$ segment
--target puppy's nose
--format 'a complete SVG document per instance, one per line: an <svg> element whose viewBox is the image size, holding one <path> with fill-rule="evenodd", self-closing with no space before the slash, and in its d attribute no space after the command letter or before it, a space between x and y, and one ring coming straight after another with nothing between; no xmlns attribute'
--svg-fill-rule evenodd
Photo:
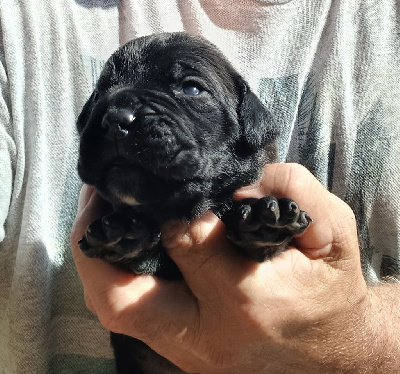
<svg viewBox="0 0 400 374"><path fill-rule="evenodd" d="M131 110L125 109L109 109L104 116L102 120L101 127L108 133L112 132L118 134L127 134L135 121L135 114Z"/></svg>

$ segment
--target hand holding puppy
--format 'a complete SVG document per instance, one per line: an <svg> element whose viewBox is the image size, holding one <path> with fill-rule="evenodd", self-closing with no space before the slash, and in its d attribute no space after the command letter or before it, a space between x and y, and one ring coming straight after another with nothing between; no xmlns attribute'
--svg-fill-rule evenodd
<svg viewBox="0 0 400 374"><path fill-rule="evenodd" d="M81 198L81 206L72 235L73 254L84 286L88 305L107 329L139 338L159 353L187 372L204 373L335 373L347 371L357 373L389 373L396 368L396 347L393 330L398 318L397 314L386 315L382 302L395 303L387 294L398 292L397 287L379 287L379 297L375 289L368 289L361 272L355 220L351 209L342 201L330 193L304 168L291 164L275 164L267 166L260 185L237 192L237 198L260 197L264 195L285 196L293 198L315 221L302 236L295 239L294 246L267 262L256 264L241 256L226 238L224 225L211 213L190 224L171 222L163 228L163 243L183 274L184 281L164 281L151 276L136 276L117 269L101 260L86 258L76 245L90 221L102 215L101 200L96 192L86 189ZM386 317L387 321L383 328L380 324ZM387 345L381 344L380 336Z"/></svg>

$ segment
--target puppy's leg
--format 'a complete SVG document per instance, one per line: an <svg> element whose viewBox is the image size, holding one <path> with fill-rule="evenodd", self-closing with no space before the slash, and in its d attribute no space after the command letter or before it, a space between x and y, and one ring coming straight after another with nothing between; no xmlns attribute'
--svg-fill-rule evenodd
<svg viewBox="0 0 400 374"><path fill-rule="evenodd" d="M297 204L292 200L287 198L277 199L271 196L267 196L260 199L256 199L252 198L234 202L232 208L229 212L225 213L222 219L226 225L228 238L234 243L253 261L260 262L272 257L286 249L287 245L293 237L303 232L308 226L312 220L306 212L300 210Z"/></svg>
<svg viewBox="0 0 400 374"><path fill-rule="evenodd" d="M89 257L95 257L103 259L108 262L115 263L127 268L123 265L136 259L143 258L144 253L146 253L156 246L160 240L160 232L157 226L142 216L133 211L127 212L120 212L116 211L92 222L89 226L85 234L79 243L81 250ZM133 269L129 268L128 270L138 273L141 269Z"/></svg>

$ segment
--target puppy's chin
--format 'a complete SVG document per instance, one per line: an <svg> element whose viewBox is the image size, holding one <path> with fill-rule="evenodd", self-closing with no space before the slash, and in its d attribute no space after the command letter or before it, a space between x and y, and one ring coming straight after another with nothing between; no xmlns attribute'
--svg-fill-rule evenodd
<svg viewBox="0 0 400 374"><path fill-rule="evenodd" d="M102 179L97 181L95 185L102 195L114 205L124 205L133 206L157 203L160 197L160 179L150 173L139 167L126 164L116 164L104 169Z"/></svg>
<svg viewBox="0 0 400 374"><path fill-rule="evenodd" d="M95 186L106 200L110 201L115 206L153 206L162 205L173 198L178 192L183 190L187 181L181 179L177 180L165 178L143 168L139 166L130 164L115 164L103 169L102 179L95 182Z"/></svg>

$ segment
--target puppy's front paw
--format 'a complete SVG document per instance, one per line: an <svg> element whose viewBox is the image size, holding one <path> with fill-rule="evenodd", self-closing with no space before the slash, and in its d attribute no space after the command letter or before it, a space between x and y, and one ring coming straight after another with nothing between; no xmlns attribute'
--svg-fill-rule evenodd
<svg viewBox="0 0 400 374"><path fill-rule="evenodd" d="M114 212L92 222L89 226L85 234L79 243L81 250L89 257L95 257L103 259L108 262L118 262L138 257L144 251L150 249L156 245L160 239L160 233L156 226L142 217L133 213Z"/></svg>
<svg viewBox="0 0 400 374"><path fill-rule="evenodd" d="M240 247L247 256L253 261L260 262L272 257L285 249L288 243L293 237L304 232L312 220L307 213L299 209L298 205L292 200L287 198L277 199L271 196L267 196L260 199L255 199L251 198L235 202L232 210L223 217L223 219L227 227L227 234L229 239Z"/></svg>

